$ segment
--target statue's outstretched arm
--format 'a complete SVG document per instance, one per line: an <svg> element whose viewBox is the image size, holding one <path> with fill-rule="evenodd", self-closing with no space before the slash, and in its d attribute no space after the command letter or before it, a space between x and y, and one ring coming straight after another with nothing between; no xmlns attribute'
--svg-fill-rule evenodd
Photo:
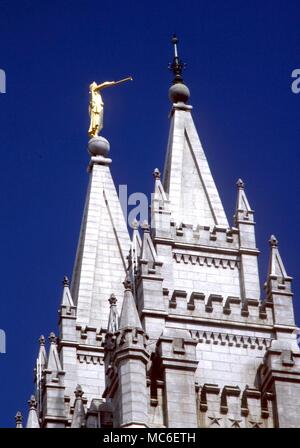
<svg viewBox="0 0 300 448"><path fill-rule="evenodd" d="M104 88L115 85L120 84L127 81L132 81L133 79L132 77L128 77L123 79L122 79L118 81L110 81L104 82L96 86L95 90L102 90Z"/></svg>
<svg viewBox="0 0 300 448"><path fill-rule="evenodd" d="M95 89L96 91L101 90L104 88L114 85L115 85L116 82L114 81L108 81L104 82L98 85L97 86Z"/></svg>

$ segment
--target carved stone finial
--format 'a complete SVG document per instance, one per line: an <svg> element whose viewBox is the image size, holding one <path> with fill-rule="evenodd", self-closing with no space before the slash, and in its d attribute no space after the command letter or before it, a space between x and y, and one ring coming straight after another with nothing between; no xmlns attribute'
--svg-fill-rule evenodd
<svg viewBox="0 0 300 448"><path fill-rule="evenodd" d="M155 180L159 180L161 176L161 174L158 168L155 168L154 173L153 171L153 176Z"/></svg>
<svg viewBox="0 0 300 448"><path fill-rule="evenodd" d="M16 414L15 419L17 427L18 425L22 425L23 417L21 412L19 410Z"/></svg>
<svg viewBox="0 0 300 448"><path fill-rule="evenodd" d="M130 290L131 292L132 288L132 283L128 275L127 275L123 283L125 290Z"/></svg>
<svg viewBox="0 0 300 448"><path fill-rule="evenodd" d="M50 343L52 344L56 344L57 340L57 338L54 332L51 332L48 339L49 339Z"/></svg>
<svg viewBox="0 0 300 448"><path fill-rule="evenodd" d="M30 400L28 400L29 409L32 410L36 410L37 407L37 403L36 399L34 395L31 395Z"/></svg>
<svg viewBox="0 0 300 448"><path fill-rule="evenodd" d="M110 298L108 300L111 306L116 305L117 301L117 299L115 295L113 294L111 294Z"/></svg>
<svg viewBox="0 0 300 448"><path fill-rule="evenodd" d="M108 333L115 333L118 329L118 321L119 321L117 308L116 303L117 305L117 300L115 295L113 294L112 293L109 299L108 298L110 305L110 310L108 322L108 327L107 329Z"/></svg>
<svg viewBox="0 0 300 448"><path fill-rule="evenodd" d="M149 233L150 231L150 227L146 219L142 224L141 227L145 233L146 232Z"/></svg>
<svg viewBox="0 0 300 448"><path fill-rule="evenodd" d="M277 238L273 235L271 235L269 242L271 247L276 247L278 246L278 242Z"/></svg>
<svg viewBox="0 0 300 448"><path fill-rule="evenodd" d="M81 386L79 385L78 384L74 392L76 398L82 398L82 397L84 393Z"/></svg>
<svg viewBox="0 0 300 448"><path fill-rule="evenodd" d="M243 189L245 185L242 179L240 178L239 178L236 184L238 188Z"/></svg>
<svg viewBox="0 0 300 448"><path fill-rule="evenodd" d="M69 280L67 276L64 276L63 282L63 286L65 287L69 287Z"/></svg>
<svg viewBox="0 0 300 448"><path fill-rule="evenodd" d="M40 346L44 346L45 344L45 339L44 335L41 335L39 339Z"/></svg>

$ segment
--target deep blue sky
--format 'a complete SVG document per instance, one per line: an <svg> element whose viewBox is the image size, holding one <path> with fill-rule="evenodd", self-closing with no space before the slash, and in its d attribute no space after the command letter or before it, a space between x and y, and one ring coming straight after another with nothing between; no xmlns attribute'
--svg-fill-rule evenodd
<svg viewBox="0 0 300 448"><path fill-rule="evenodd" d="M156 166L162 169L167 140L169 103L167 92L172 78L166 67L172 56L170 37L175 30L179 36L181 57L188 63L184 78L190 89L195 121L229 219L233 216L236 194L235 182L239 176L245 181L249 200L256 213L258 247L262 252L260 258L261 282L265 280L268 258L268 239L272 232L279 238L281 254L289 274L296 277L294 282L295 302L298 324L300 320L298 260L299 253L298 228L300 213L299 201L300 95L291 93L291 70L300 67L299 1L159 1L22 1L0 0L0 67L7 73L7 94L0 94L0 155L1 233L0 327L7 333L7 354L0 356L0 426L13 426L16 410L27 412L27 400L33 389L33 369L40 335L57 329L57 310L60 302L62 277L65 273L71 276L88 177L87 172L88 85L92 80L103 81L133 75L134 83L105 91L106 110L104 134L111 142L112 171L116 184L128 184L129 192L143 191L149 194L153 185L152 172Z"/></svg>

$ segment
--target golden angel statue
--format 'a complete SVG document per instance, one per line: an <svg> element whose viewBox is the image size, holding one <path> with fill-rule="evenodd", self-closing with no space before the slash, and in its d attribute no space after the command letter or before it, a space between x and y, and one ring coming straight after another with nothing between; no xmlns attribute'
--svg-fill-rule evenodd
<svg viewBox="0 0 300 448"><path fill-rule="evenodd" d="M95 81L91 83L89 87L90 97L89 108L90 122L90 126L88 132L91 137L96 137L99 133L103 127L103 121L104 103L100 91L105 88L119 84L133 79L132 77L128 77L118 81L107 81L102 83L98 85Z"/></svg>

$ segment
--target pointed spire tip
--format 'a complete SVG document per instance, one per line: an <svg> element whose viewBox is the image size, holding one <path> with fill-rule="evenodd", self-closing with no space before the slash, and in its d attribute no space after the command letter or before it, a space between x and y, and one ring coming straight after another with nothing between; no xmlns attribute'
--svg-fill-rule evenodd
<svg viewBox="0 0 300 448"><path fill-rule="evenodd" d="M54 332L51 332L48 339L49 339L50 343L52 344L56 344L57 340L57 338Z"/></svg>
<svg viewBox="0 0 300 448"><path fill-rule="evenodd" d="M271 235L270 239L269 240L270 246L273 247L277 247L278 245L278 241L276 237L274 236L276 235Z"/></svg>
<svg viewBox="0 0 300 448"><path fill-rule="evenodd" d="M130 278L129 273L127 273L126 277L123 283L125 291L128 290L132 291L132 282Z"/></svg>
<svg viewBox="0 0 300 448"><path fill-rule="evenodd" d="M76 398L82 398L82 397L84 393L82 389L81 385L78 384L76 387L75 391L74 392Z"/></svg>
<svg viewBox="0 0 300 448"><path fill-rule="evenodd" d="M65 275L63 279L63 286L65 287L69 287L69 280L67 276Z"/></svg>
<svg viewBox="0 0 300 448"><path fill-rule="evenodd" d="M237 187L240 188L244 188L245 186L245 185L242 179L240 178L239 178L236 183Z"/></svg>
<svg viewBox="0 0 300 448"><path fill-rule="evenodd" d="M20 411L17 411L15 418L17 422L22 422L23 419L22 414Z"/></svg>
<svg viewBox="0 0 300 448"><path fill-rule="evenodd" d="M28 400L29 409L31 410L33 409L34 411L37 407L37 404L36 397L33 395L31 395L30 400Z"/></svg>
<svg viewBox="0 0 300 448"><path fill-rule="evenodd" d="M115 295L113 294L111 294L110 298L108 300L111 306L114 305L116 305L117 301L117 299Z"/></svg>
<svg viewBox="0 0 300 448"><path fill-rule="evenodd" d="M150 228L150 227L147 220L144 220L141 226L141 228L142 228L144 232L148 232L149 234Z"/></svg>
<svg viewBox="0 0 300 448"><path fill-rule="evenodd" d="M153 176L155 180L160 179L161 175L160 170L158 168L155 168L154 172L153 170Z"/></svg>

